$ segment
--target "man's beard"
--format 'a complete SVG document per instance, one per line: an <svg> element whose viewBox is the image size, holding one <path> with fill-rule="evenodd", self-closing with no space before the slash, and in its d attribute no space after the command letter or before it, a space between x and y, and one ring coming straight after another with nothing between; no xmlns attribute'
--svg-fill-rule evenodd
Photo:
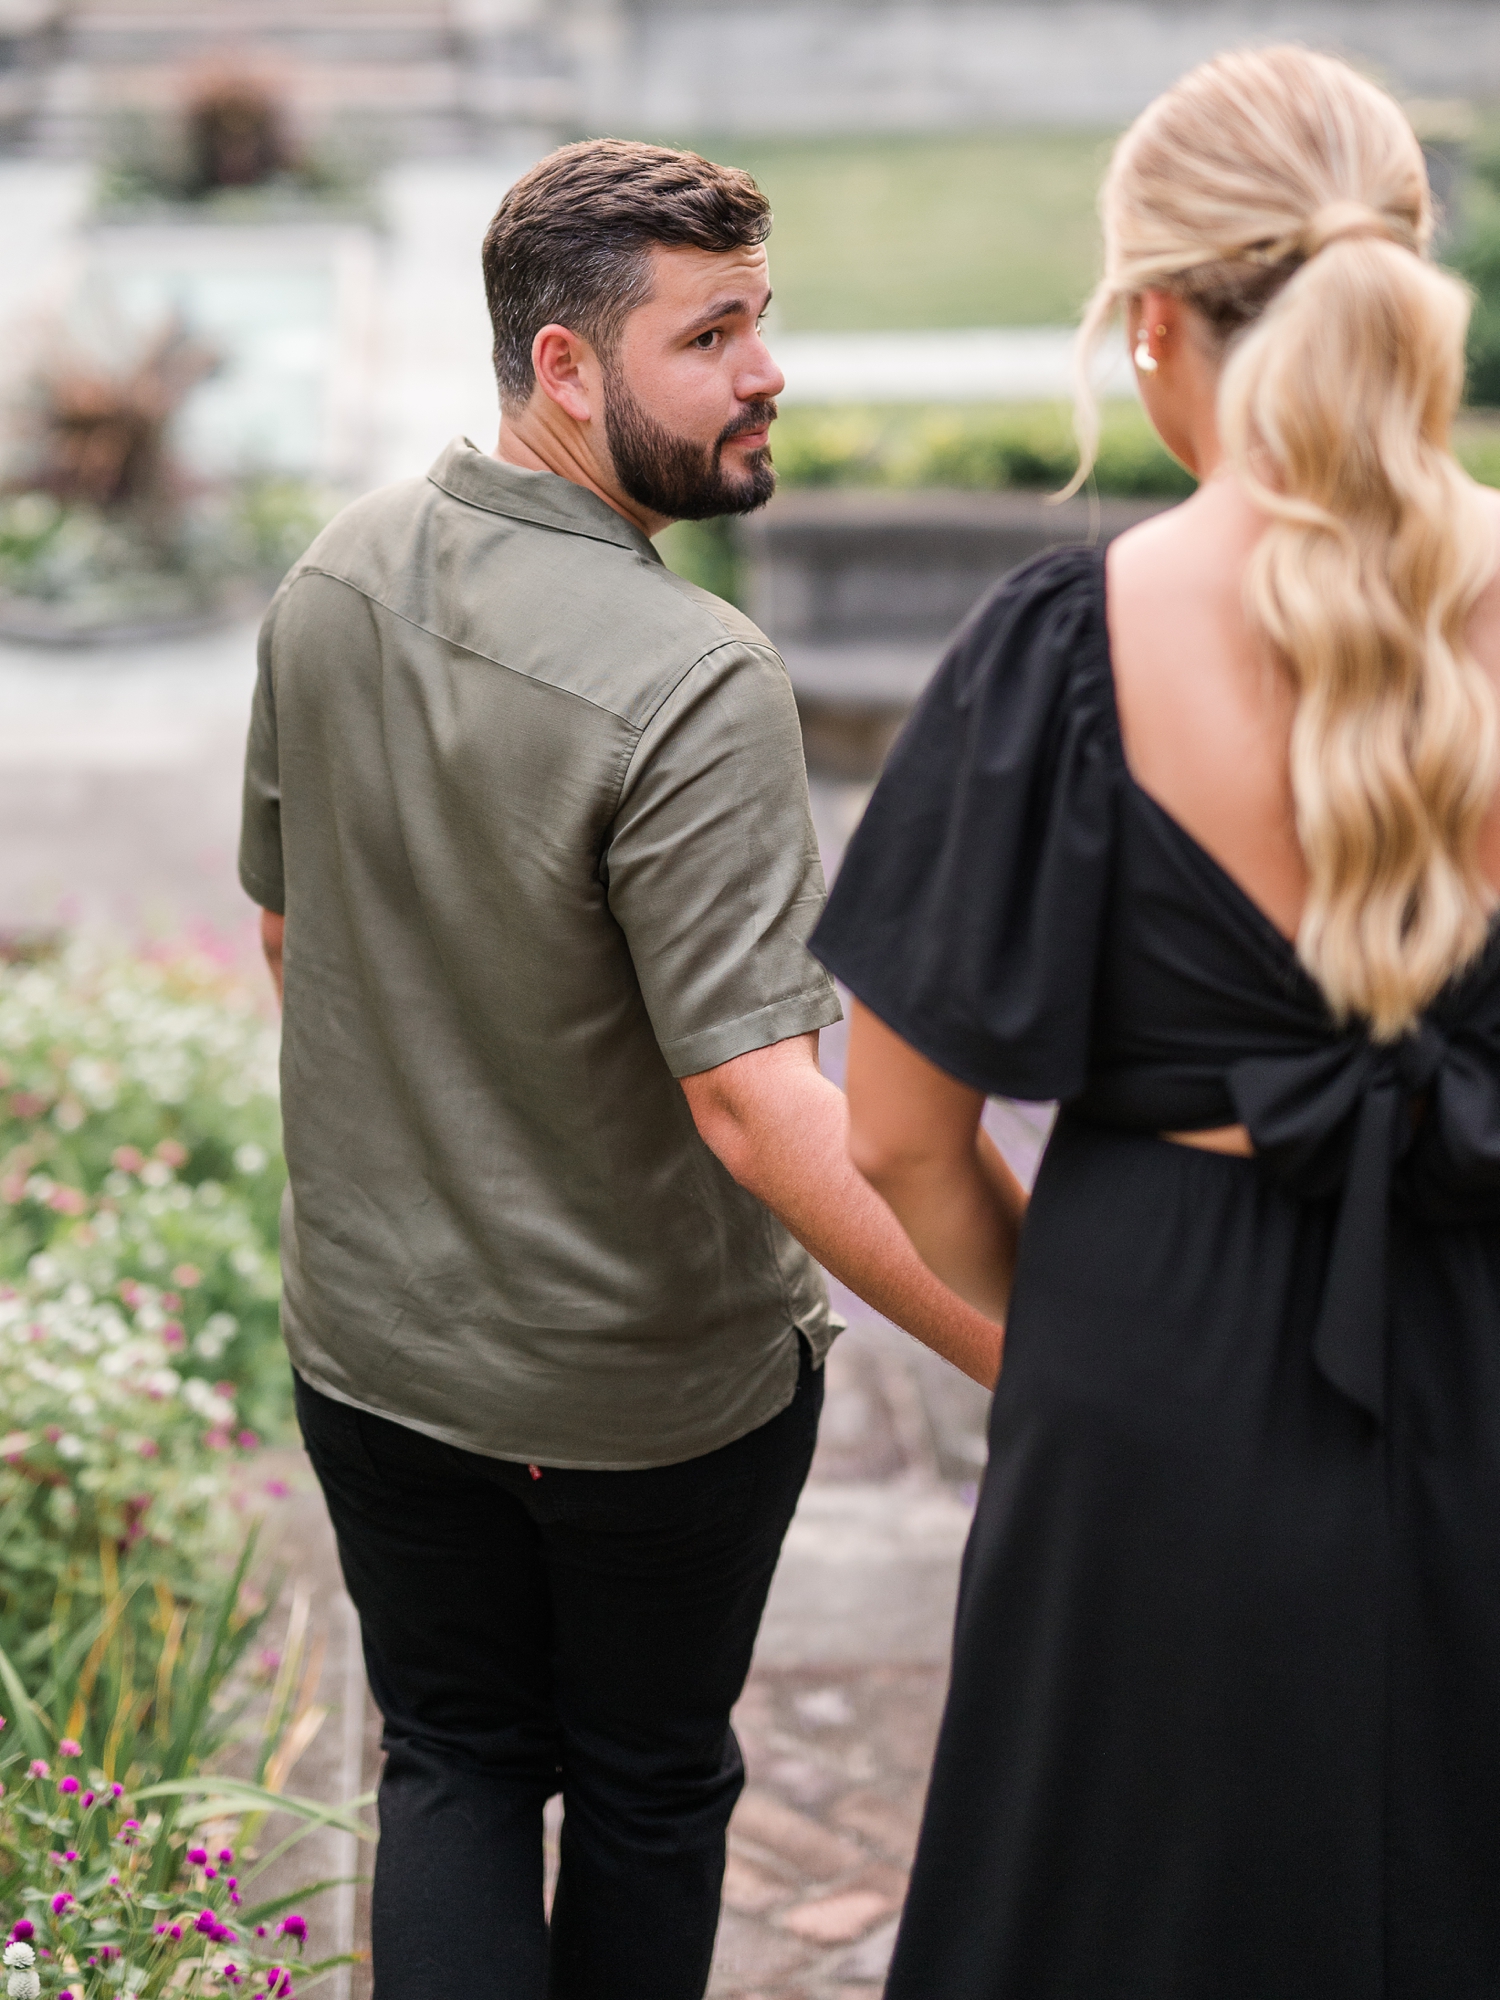
<svg viewBox="0 0 1500 2000"><path fill-rule="evenodd" d="M722 467L723 446L738 435L764 428L777 416L774 401L752 402L708 447L671 431L651 417L632 394L618 370L606 371L604 409L606 435L618 480L628 496L650 512L671 520L701 520L716 516L751 512L765 504L775 491L776 475L768 445L748 454L743 474L731 474Z"/></svg>

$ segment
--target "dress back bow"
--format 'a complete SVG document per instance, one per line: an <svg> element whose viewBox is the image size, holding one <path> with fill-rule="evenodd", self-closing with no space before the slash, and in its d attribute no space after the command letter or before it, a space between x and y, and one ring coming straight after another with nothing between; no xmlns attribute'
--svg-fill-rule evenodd
<svg viewBox="0 0 1500 2000"><path fill-rule="evenodd" d="M1414 1031L1393 1044L1376 1044L1360 1031L1294 1054L1252 1057L1233 1063L1227 1079L1232 1100L1264 1166L1299 1199L1338 1201L1334 1232L1313 1341L1314 1362L1328 1381L1382 1425L1386 1418L1389 1218L1398 1192L1429 1222L1463 1222L1500 1214L1500 1065L1494 1048L1424 1018Z"/></svg>

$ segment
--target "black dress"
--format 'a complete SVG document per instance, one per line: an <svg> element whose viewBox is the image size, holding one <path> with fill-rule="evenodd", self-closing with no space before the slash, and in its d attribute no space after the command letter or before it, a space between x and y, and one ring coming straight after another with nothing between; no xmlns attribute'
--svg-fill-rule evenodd
<svg viewBox="0 0 1500 2000"><path fill-rule="evenodd" d="M1025 1224L984 1485L965 1558L950 1696L886 2000L1496 2000L1500 1993L1500 936L1399 1047L1337 1028L1289 943L1217 863L1131 780L1122 758L1106 632L1102 556L1068 549L1017 571L968 623L900 741L849 851L813 950L879 1017L946 1071L989 1094L1062 1101ZM1259 1157L1220 1157L1154 1135L1244 1122Z"/></svg>

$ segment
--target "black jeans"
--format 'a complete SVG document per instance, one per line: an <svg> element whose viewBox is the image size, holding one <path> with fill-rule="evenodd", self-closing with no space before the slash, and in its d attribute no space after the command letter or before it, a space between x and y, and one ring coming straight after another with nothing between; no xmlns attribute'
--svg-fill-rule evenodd
<svg viewBox="0 0 1500 2000"><path fill-rule="evenodd" d="M367 1673L386 1727L372 1922L376 2000L702 2000L717 1926L727 1823L744 1776L728 1715L742 1688L775 1564L811 1460L824 1386L803 1345L798 1390L786 1411L733 1444L694 1460L647 1471L540 1470L467 1452L334 1401L297 1379L298 1419L333 1520L345 1580L361 1620ZM560 1874L549 1930L543 1915L542 1806L559 1790L565 1799Z"/></svg>

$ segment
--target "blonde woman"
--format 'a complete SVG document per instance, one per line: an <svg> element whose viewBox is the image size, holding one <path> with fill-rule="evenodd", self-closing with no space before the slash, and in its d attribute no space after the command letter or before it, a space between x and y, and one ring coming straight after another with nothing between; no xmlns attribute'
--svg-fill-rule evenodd
<svg viewBox="0 0 1500 2000"><path fill-rule="evenodd" d="M1211 62L1153 104L1120 143L1103 192L1107 272L1084 329L1091 342L1121 313L1152 422L1202 484L1192 501L1098 551L1055 552L1011 576L962 632L890 761L813 945L856 994L849 1067L853 1152L938 1274L1008 1326L986 1478L966 1559L952 1686L888 2000L1486 2000L1500 1996L1500 926L1500 497L1475 488L1449 455L1449 423L1462 389L1466 295L1428 260L1432 213L1420 148L1395 103L1339 62L1287 47ZM1030 1205L978 1130L986 1093L1062 1101Z"/></svg>

